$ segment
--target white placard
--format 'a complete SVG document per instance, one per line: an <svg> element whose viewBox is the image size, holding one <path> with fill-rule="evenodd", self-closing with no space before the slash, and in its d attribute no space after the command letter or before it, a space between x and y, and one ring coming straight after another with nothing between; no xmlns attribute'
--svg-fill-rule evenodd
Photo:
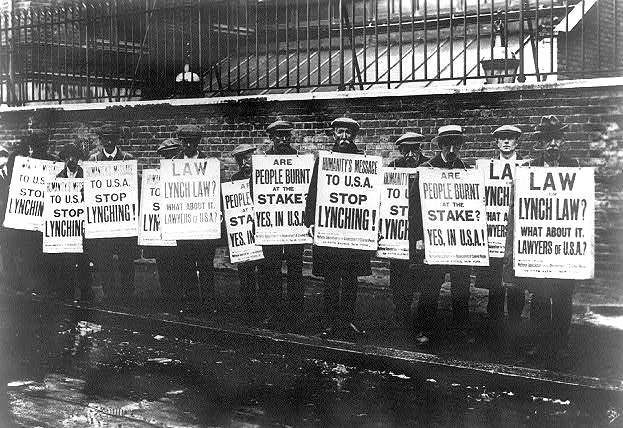
<svg viewBox="0 0 623 428"><path fill-rule="evenodd" d="M476 170L427 168L420 168L419 185L424 233L425 263L444 265L465 265L488 266L489 262L486 228L484 179L481 172Z"/></svg>
<svg viewBox="0 0 623 428"><path fill-rule="evenodd" d="M138 236L138 192L137 161L132 159L127 161L91 161L83 163L84 177L84 195L87 213L87 220L85 224L85 238L90 239L100 238L131 237Z"/></svg>
<svg viewBox="0 0 623 428"><path fill-rule="evenodd" d="M161 209L160 186L160 170L142 170L140 217L138 244L142 246L176 246L176 240L163 240L160 225Z"/></svg>
<svg viewBox="0 0 623 428"><path fill-rule="evenodd" d="M43 226L43 215L45 198L46 182L56 176L63 169L64 163L16 156L14 164L3 226L9 228L36 231L41 231Z"/></svg>
<svg viewBox="0 0 623 428"><path fill-rule="evenodd" d="M255 244L254 227L254 205L250 190L250 181L246 179L223 183L222 188L224 213L226 225L230 259L231 263L238 263L263 259L262 247Z"/></svg>
<svg viewBox="0 0 623 428"><path fill-rule="evenodd" d="M315 221L314 244L320 246L366 250L378 250L378 232L380 194L382 183L382 158L378 156L371 156L319 151L317 195Z"/></svg>
<svg viewBox="0 0 623 428"><path fill-rule="evenodd" d="M254 155L252 160L253 168L253 191L255 203L256 229L255 237L257 245L274 245L311 243L307 228L304 224L304 215L306 199L311 179L314 160L313 153L303 155Z"/></svg>
<svg viewBox="0 0 623 428"><path fill-rule="evenodd" d="M409 198L408 200L410 177L414 176L417 172L416 168L403 168L385 167L383 170L383 185L381 194L380 211L380 231L381 237L379 241L379 247L376 254L378 257L403 260L409 260L408 218Z"/></svg>
<svg viewBox="0 0 623 428"><path fill-rule="evenodd" d="M570 279L594 279L594 254L595 238L594 234L595 200L594 169L589 167L578 168L562 167L517 167L516 176L514 207L514 226L513 255L515 275L521 277Z"/></svg>
<svg viewBox="0 0 623 428"><path fill-rule="evenodd" d="M203 159L162 159L160 170L161 191L160 189L162 211L161 224L162 235L163 239L190 240L213 239L219 239L221 235L220 188L220 161L214 157Z"/></svg>
<svg viewBox="0 0 623 428"><path fill-rule="evenodd" d="M46 202L44 208L43 253L83 253L83 243L84 225L86 217L86 210L83 191L84 180L80 178L56 178L46 184Z"/></svg>

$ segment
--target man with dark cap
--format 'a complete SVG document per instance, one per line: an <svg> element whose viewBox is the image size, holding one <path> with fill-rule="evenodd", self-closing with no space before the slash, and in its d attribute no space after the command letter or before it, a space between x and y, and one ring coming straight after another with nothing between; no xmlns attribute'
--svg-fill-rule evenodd
<svg viewBox="0 0 623 428"><path fill-rule="evenodd" d="M181 275L180 264L178 253L178 248L174 246L160 246L158 247L151 247L151 252L155 255L161 288L166 305L170 305L176 309L182 296L182 290L179 283ZM159 156L165 159L172 159L181 151L181 145L177 139L170 138L163 141L159 146L156 151Z"/></svg>
<svg viewBox="0 0 623 428"><path fill-rule="evenodd" d="M64 298L72 298L74 273L77 272L77 277L81 301L86 302L90 301L93 297L90 283L89 260L87 255L83 248L83 253L69 254L61 254L55 255L56 261L55 267L57 292ZM84 154L77 144L72 143L68 143L59 151L59 158L65 162L65 168L57 174L57 178L83 178L84 176L82 167L77 163L84 158Z"/></svg>
<svg viewBox="0 0 623 428"><path fill-rule="evenodd" d="M437 326L436 316L441 285L444 281L446 272L450 272L451 278L451 290L453 322L460 327L469 327L469 311L468 307L471 267L463 265L423 265L421 289L414 325L415 339L420 344L428 343ZM464 142L463 129L458 125L448 125L438 128L438 135L431 141L438 144L441 151L429 161L422 163L420 167L428 167L446 169L467 169L466 164L459 158L459 152ZM410 248L424 248L424 234L422 218L422 211L418 177L414 181L409 193L409 232ZM420 249L410 254L413 263L420 264L425 255Z"/></svg>
<svg viewBox="0 0 623 428"><path fill-rule="evenodd" d="M530 318L534 331L533 336L536 340L536 346L530 350L529 354L547 357L566 358L568 354L569 331L572 317L572 298L576 280L548 278L525 278L515 277L514 281L532 293ZM533 148L539 153L537 158L530 162L530 166L543 167L580 167L578 160L567 156L564 152L565 148L564 132L568 125L563 124L555 115L542 116L539 123L535 128L535 136L538 142ZM513 262L513 251L514 207L511 201L505 252L504 263L508 272L512 272Z"/></svg>
<svg viewBox="0 0 623 428"><path fill-rule="evenodd" d="M258 269L263 262L261 261L250 261L246 262L238 263L237 267L240 284L240 296L243 309L249 314L254 313L254 307L258 282ZM231 154L234 158L240 170L231 176L231 181L248 180L252 190L252 154L255 152L256 148L248 144L242 144L235 147Z"/></svg>
<svg viewBox="0 0 623 428"><path fill-rule="evenodd" d="M286 259L287 269L287 292L288 306L287 315L292 319L302 315L304 299L304 284L302 271L304 244L295 244L291 245L263 245L264 260L259 269L260 282L268 311L278 310L282 300L282 261ZM278 120L268 125L266 130L272 143L266 154L271 155L296 155L298 151L291 146L293 124L283 120ZM277 315L273 313L269 315Z"/></svg>
<svg viewBox="0 0 623 428"><path fill-rule="evenodd" d="M520 324L522 311L525 304L525 291L518 287L504 287L502 282L503 272L503 258L497 257L490 257L488 266L479 266L475 268L476 276L476 287L489 289L487 309L491 338L498 338L503 327L505 296L511 325L515 327ZM518 127L510 125L503 125L494 130L492 134L496 142L497 154L496 158L513 165L522 159L517 151L522 131Z"/></svg>
<svg viewBox="0 0 623 428"><path fill-rule="evenodd" d="M42 243L42 233L38 231L14 230L7 230L8 247L12 249L12 257L17 268L15 279L18 284L26 283L26 289L41 291L45 285L49 288L49 279L47 273L51 267L51 260L48 254L43 254ZM57 157L48 152L49 142L49 132L39 129L33 129L31 133L22 139L17 149L9 157L7 163L7 171L10 182L16 157L20 156L49 161L58 161Z"/></svg>
<svg viewBox="0 0 623 428"><path fill-rule="evenodd" d="M118 237L114 238L86 239L87 251L95 264L95 268L101 277L103 283L104 293L107 298L124 298L130 295L134 284L134 260L137 255L137 242L136 237ZM90 156L88 161L125 161L135 159L132 155L124 151L118 146L121 133L118 126L111 124L106 124L97 129L102 148ZM121 279L121 284L116 284L114 279L113 258L116 253L118 259L118 263Z"/></svg>
<svg viewBox="0 0 623 428"><path fill-rule="evenodd" d="M181 278L186 299L190 302L194 299L191 294L198 290L201 305L206 309L214 309L214 260L217 240L178 240L178 253L180 258ZM182 148L173 159L204 159L208 157L205 153L197 149L202 137L201 130L195 125L190 124L178 126L177 137L181 144ZM199 281L197 284L197 270L199 274Z"/></svg>
<svg viewBox="0 0 623 428"><path fill-rule="evenodd" d="M313 275L324 277L324 313L327 321L323 335L329 336L344 330L349 334L362 335L366 333L354 324L358 286L358 276L371 276L370 251L318 246L313 245ZM360 128L359 123L351 118L339 117L332 122L334 145L332 150L339 153L356 154L361 154L355 143L355 138ZM318 173L318 159L316 159L305 208L305 224L309 228L312 237L314 228L316 209Z"/></svg>
<svg viewBox="0 0 623 428"><path fill-rule="evenodd" d="M393 293L393 301L395 306L394 313L397 324L403 326L410 327L412 323L411 314L411 307L414 291L419 281L419 274L422 270L421 266L412 265L410 261L402 260L390 260L390 287ZM401 136L396 140L396 144L402 156L390 162L388 166L396 168L415 168L422 164L430 159L423 155L421 149L421 143L424 139L424 135L413 132L407 132ZM409 188L414 180L414 176L409 178Z"/></svg>

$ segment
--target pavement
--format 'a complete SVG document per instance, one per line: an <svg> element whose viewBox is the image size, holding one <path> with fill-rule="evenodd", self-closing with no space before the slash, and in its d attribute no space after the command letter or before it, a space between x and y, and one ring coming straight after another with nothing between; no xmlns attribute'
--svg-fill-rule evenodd
<svg viewBox="0 0 623 428"><path fill-rule="evenodd" d="M618 394L623 392L623 306L617 298L608 298L580 289L574 299L574 314L568 355L562 359L530 354L532 342L528 304L524 312L521 325L509 328L498 339L491 339L488 333L486 314L487 290L472 288L470 303L471 329L468 335L451 324L449 284L444 284L440 299L439 326L436 340L422 346L414 340L411 328L394 321L391 292L373 279L360 283L357 304L357 324L367 332L363 337L344 333L328 338L322 335L323 325L322 308L323 298L322 281L306 275L305 310L294 317L285 310L272 314L249 314L242 310L238 296L238 273L228 269L218 269L216 276L216 299L210 307L202 307L196 302L187 303L175 302L154 295L157 291L157 281L144 281L140 296L122 300L107 298L89 303L68 300L62 303L78 310L89 310L113 322L121 320L158 331L172 330L179 335L207 334L217 339L230 342L254 340L269 343L285 351L294 347L325 356L362 364L395 367L403 370L462 371L478 378L487 377L490 382L541 383L545 391L553 385L575 389L606 391ZM51 300L47 296L4 290L15 298L24 298L44 302ZM416 308L418 293L415 293L412 309Z"/></svg>

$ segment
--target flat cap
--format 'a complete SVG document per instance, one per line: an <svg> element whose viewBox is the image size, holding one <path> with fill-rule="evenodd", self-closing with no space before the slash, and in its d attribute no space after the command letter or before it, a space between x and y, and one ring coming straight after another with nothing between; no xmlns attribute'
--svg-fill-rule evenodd
<svg viewBox="0 0 623 428"><path fill-rule="evenodd" d="M176 152L180 150L181 149L181 145L179 141L173 138L168 138L162 142L156 150L159 155L161 155L165 153Z"/></svg>
<svg viewBox="0 0 623 428"><path fill-rule="evenodd" d="M360 129L360 125L359 124L356 120L346 117L341 117L334 119L331 124L331 127L335 128L342 127L348 128L354 130L355 132L359 130Z"/></svg>
<svg viewBox="0 0 623 428"><path fill-rule="evenodd" d="M505 133L508 134L512 134L521 135L522 133L521 129L515 126L511 125L502 125L494 130L491 135L501 134Z"/></svg>
<svg viewBox="0 0 623 428"><path fill-rule="evenodd" d="M413 132L408 132L400 136L397 140L395 144L399 147L405 145L419 145L423 141L425 137L421 134Z"/></svg>
<svg viewBox="0 0 623 428"><path fill-rule="evenodd" d="M266 132L270 134L279 131L292 131L293 127L292 123L288 121L281 120L277 120L267 126L266 131Z"/></svg>
<svg viewBox="0 0 623 428"><path fill-rule="evenodd" d="M231 154L232 158L242 154L251 152L255 152L256 148L254 146L247 144L242 144L237 146L232 150Z"/></svg>
<svg viewBox="0 0 623 428"><path fill-rule="evenodd" d="M107 135L108 136L119 136L120 134L120 128L117 126L113 124L104 124L97 130L97 134L101 136Z"/></svg>
<svg viewBox="0 0 623 428"><path fill-rule="evenodd" d="M84 155L83 151L74 143L68 143L63 146L59 152L59 157L63 160L72 155L74 155L79 159L83 159Z"/></svg>
<svg viewBox="0 0 623 428"><path fill-rule="evenodd" d="M197 138L201 137L202 134L200 129L198 126L190 124L185 124L187 125L182 125L178 127L177 132L178 137L181 138Z"/></svg>
<svg viewBox="0 0 623 428"><path fill-rule="evenodd" d="M432 142L439 144L449 144L453 142L464 142L464 137L462 127L459 125L447 125L439 127L438 131L438 135L432 139Z"/></svg>
<svg viewBox="0 0 623 428"><path fill-rule="evenodd" d="M536 134L558 134L565 130L568 126L560 121L557 117L553 115L547 116L542 116L539 123L535 128Z"/></svg>

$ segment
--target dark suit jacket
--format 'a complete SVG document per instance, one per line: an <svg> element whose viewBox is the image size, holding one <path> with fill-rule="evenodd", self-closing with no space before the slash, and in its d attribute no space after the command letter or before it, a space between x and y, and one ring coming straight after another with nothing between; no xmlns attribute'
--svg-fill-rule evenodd
<svg viewBox="0 0 623 428"><path fill-rule="evenodd" d="M77 171L75 177L76 178L83 178L84 176L83 170L80 165L77 167ZM67 169L67 167L66 167L56 176L59 178L68 178Z"/></svg>

